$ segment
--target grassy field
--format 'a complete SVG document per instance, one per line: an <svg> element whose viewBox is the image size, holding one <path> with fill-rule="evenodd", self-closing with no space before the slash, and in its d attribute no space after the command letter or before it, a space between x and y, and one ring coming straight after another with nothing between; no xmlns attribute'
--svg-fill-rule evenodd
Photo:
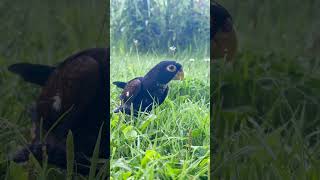
<svg viewBox="0 0 320 180"><path fill-rule="evenodd" d="M211 174L217 179L319 179L320 155L320 94L320 60L318 56L319 50L318 22L319 16L319 1L313 1L257 1L241 1L227 0L220 3L227 7L233 16L239 37L240 46L238 54L233 65L225 64L221 61L212 64L210 85L212 90L214 104L212 105L211 146L212 157L211 162Z"/></svg>
<svg viewBox="0 0 320 180"><path fill-rule="evenodd" d="M136 53L120 54L114 52L111 56L111 82L116 81L128 81L138 76L142 76L161 60L172 59L176 60L183 65L185 76L185 80L181 81L172 81L169 85L169 93L165 102L148 115L142 115L136 118L120 114L111 114L111 177L114 179L178 179L207 179L209 170L209 96L209 59L200 55L182 54L174 57L170 56L151 54L140 55ZM120 102L118 98L121 91L111 84L111 112Z"/></svg>
<svg viewBox="0 0 320 180"><path fill-rule="evenodd" d="M320 165L320 95L319 24L319 2L311 0L305 1L246 1L226 0L221 3L227 7L233 16L239 37L240 48L234 65L226 64L221 61L214 63L209 74L209 64L202 55L188 53L180 54L175 57L156 54L137 54L135 50L132 52L112 53L111 62L111 82L115 80L129 80L137 76L143 75L152 67L160 61L169 58L175 59L183 64L185 72L185 80L181 82L173 81L170 85L169 95L165 102L152 113L137 118L111 113L111 175L113 179L130 178L163 178L180 179L201 177L206 180L209 166L209 152L213 154L210 160L211 175L217 179L318 179L320 175L319 169ZM45 64L55 64L72 53L84 48L106 45L107 30L102 32L103 13L106 8L95 1L82 0L75 4L68 1L47 2L34 0L26 2L5 0L0 2L0 84L0 179L26 179L27 173L26 169L7 161L9 155L29 140L30 118L26 110L38 95L39 88L26 83L6 70L7 65L17 62L29 62ZM209 83L213 91L212 120L210 132L212 145L209 150ZM119 103L118 96L121 91L111 84L111 112ZM43 178L52 176L54 169L38 176Z"/></svg>
<svg viewBox="0 0 320 180"><path fill-rule="evenodd" d="M253 54L249 52L239 54L233 68L217 62L212 69L211 84L213 91L214 103L212 107L213 128L211 130L212 145L210 148L213 153L211 163L213 176L218 179L230 179L234 178L245 179L317 179L320 175L318 170L320 163L319 159L320 147L319 135L320 123L320 96L319 61L312 59L304 60L296 58L292 59L271 54Z"/></svg>
<svg viewBox="0 0 320 180"><path fill-rule="evenodd" d="M0 18L1 22L0 33L0 125L0 179L27 179L27 169L13 163L9 164L7 160L15 151L25 145L30 139L30 134L31 120L27 110L36 99L40 90L37 86L26 83L16 76L7 71L7 67L11 64L19 62L27 62L54 65L73 53L86 48L95 47L105 47L107 44L108 26L103 30L103 23L106 15L105 11L107 8L106 1L93 1L81 0L74 4L70 1L39 1L35 0L27 1L13 1L5 0L0 2ZM38 177L43 179L56 177L55 172L56 168L50 169L51 167L46 169L43 174L38 173Z"/></svg>

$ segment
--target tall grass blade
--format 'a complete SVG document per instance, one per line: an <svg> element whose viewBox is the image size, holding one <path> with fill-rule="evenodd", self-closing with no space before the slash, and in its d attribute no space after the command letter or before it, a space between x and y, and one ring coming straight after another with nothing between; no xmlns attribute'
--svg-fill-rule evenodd
<svg viewBox="0 0 320 180"><path fill-rule="evenodd" d="M94 150L93 155L91 159L91 164L89 174L89 180L93 180L95 179L95 175L97 168L99 152L101 137L102 130L104 125L104 124L103 122L100 128L98 136Z"/></svg>
<svg viewBox="0 0 320 180"><path fill-rule="evenodd" d="M66 145L67 149L66 155L67 157L67 180L72 180L74 163L74 146L73 135L71 130L69 130L67 137Z"/></svg>

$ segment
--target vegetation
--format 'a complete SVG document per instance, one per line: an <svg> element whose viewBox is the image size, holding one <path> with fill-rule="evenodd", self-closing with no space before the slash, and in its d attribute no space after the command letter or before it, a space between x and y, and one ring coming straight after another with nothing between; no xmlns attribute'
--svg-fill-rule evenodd
<svg viewBox="0 0 320 180"><path fill-rule="evenodd" d="M112 0L111 5L111 81L128 81L135 77L145 75L151 68L162 60L171 59L175 60L182 64L185 74L185 81L172 81L169 85L169 94L166 101L147 115L142 115L136 118L122 114L111 113L111 177L117 179L208 179L209 159L209 108L210 104L209 89L209 1L174 1L156 0L146 1L142 0L128 1ZM111 112L119 105L119 95L121 90L111 84Z"/></svg>
<svg viewBox="0 0 320 180"><path fill-rule="evenodd" d="M169 94L165 102L148 115L142 115L136 118L122 114L112 114L111 121L111 175L113 179L124 179L129 178L139 179L143 178L148 179L166 179L170 178L174 179L199 178L205 179L208 177L209 151L209 65L209 59L200 56L194 55L190 62L190 55L186 54L174 58L183 65L185 73L185 80L181 81L172 81L169 85ZM141 56L116 54L112 56L111 63L111 68L116 70L111 71L111 82L116 80L127 81L138 76L142 76L156 64L160 61L165 59L172 58L167 56L154 54ZM111 111L119 105L119 95L122 91L111 84Z"/></svg>
<svg viewBox="0 0 320 180"><path fill-rule="evenodd" d="M134 45L132 39L128 42L118 40L114 46L111 61L111 80L127 80L138 75L144 74L151 66L166 58L176 59L183 64L186 75L185 82L172 82L168 99L162 105L149 115L141 116L136 119L128 116L112 114L111 124L112 130L111 138L112 142L111 172L114 179L131 177L162 178L170 178L199 177L205 179L208 175L209 151L209 74L208 43L204 45L206 37L194 36L199 39L188 40L192 46L184 47L178 43L167 43L159 48L168 54L155 53L156 45L147 50L142 48L142 40L136 36L139 43ZM16 1L2 1L0 5L2 25L0 32L1 45L0 50L0 93L2 97L0 104L0 162L0 179L25 179L29 176L39 179L57 179L68 178L72 176L71 168L73 163L71 159L74 155L72 151L72 133L68 133L68 168L66 172L46 164L42 167L33 159L26 165L22 166L8 161L11 155L30 140L31 121L28 112L28 107L35 101L40 88L24 82L19 78L7 71L8 65L18 62L27 62L45 64L56 64L72 53L84 48L107 45L108 27L104 25L106 5L102 5L96 1L79 1L75 4L68 1L57 1L53 2L39 1L20 2ZM89 177L76 177L80 179L102 179L107 173L104 169L95 176L92 170ZM118 102L117 97L120 91L112 86L111 93L112 109ZM175 46L176 51L169 51L169 46ZM129 45L126 50L121 44ZM187 7L184 3L178 8ZM95 158L93 168L98 160Z"/></svg>
<svg viewBox="0 0 320 180"><path fill-rule="evenodd" d="M320 166L319 156L320 152L319 130L320 126L320 98L319 59L316 55L319 51L317 30L319 14L318 10L319 2L309 0L302 3L297 1L240 1L227 0L221 3L229 9L234 18L239 37L240 49L233 65L227 64L220 60L211 65L211 84L213 97L211 133L211 150L213 159L211 159L211 174L217 179L318 179L320 175L318 170Z"/></svg>
<svg viewBox="0 0 320 180"><path fill-rule="evenodd" d="M184 1L176 0L111 0L111 25L110 30L112 34L110 41L113 46L128 52L132 46L132 42L138 39L141 52L156 52L167 53L170 47L176 47L180 51L188 50L189 52L198 53L200 52L205 53L209 47L210 30L209 11L209 1L207 0L198 1L194 0L188 0Z"/></svg>
<svg viewBox="0 0 320 180"><path fill-rule="evenodd" d="M140 38L143 33L129 25L121 37L119 31L122 26L118 20L122 18L123 7L111 10L112 28L111 45L112 49L111 66L111 80L128 80L144 73L159 61L168 58L177 60L183 64L186 74L184 82L171 82L169 95L164 103L149 115L143 115L137 118L111 113L111 175L114 179L123 178L201 178L206 179L209 166L209 153L212 152L211 166L211 175L217 179L317 179L320 175L318 170L320 149L319 135L320 99L319 59L317 56L319 52L319 2L311 0L303 1L244 1L226 0L221 3L229 9L234 18L239 37L240 47L239 52L233 65L218 61L211 64L210 83L213 98L211 132L211 145L209 150L209 80L208 44L205 37L199 36L195 39L181 31L190 14L178 15L191 1L185 1L178 6L170 6L164 1L150 1L160 13L156 22L147 22L156 25L160 30L165 29L166 6L177 20L170 25L175 28L176 40L168 32L160 31L162 36L148 34L148 37L156 37L156 40ZM88 47L105 46L107 33L102 25L105 7L96 1L79 1L75 4L68 1L13 1L5 0L0 3L0 82L0 179L27 179L28 169L7 161L10 155L29 140L30 120L27 110L38 94L39 88L26 83L6 70L7 65L24 61L45 64L55 64L71 53ZM43 169L35 168L35 176L41 179L65 177L70 174L49 166ZM118 103L119 89L111 85L111 111ZM199 23L206 27L205 20L200 19L190 23ZM110 1L118 7L123 4L118 1ZM177 51L168 51L171 46L176 46ZM184 47L181 36L187 38ZM136 23L146 23L144 19ZM73 140L70 132L69 141ZM206 34L203 27L202 35ZM136 46L134 39L139 41Z"/></svg>
<svg viewBox="0 0 320 180"><path fill-rule="evenodd" d="M19 62L25 62L54 65L61 61L66 57L73 53L85 48L94 47L105 47L108 34L107 27L103 28L107 8L107 4L100 1L90 0L81 0L76 3L69 1L39 1L33 0L27 1L5 0L0 2L0 18L1 22L0 33L0 93L1 97L0 104L0 179L13 179L20 180L27 179L29 172L28 168L33 169L34 177L41 179L62 179L72 172L67 173L51 166L44 166L40 169L35 161L31 161L29 165L23 166L8 161L9 157L17 150L26 145L30 139L31 120L27 110L36 99L39 92L39 87L24 82L18 77L8 72L7 67L11 64ZM106 171L94 177L102 177L108 172ZM68 142L71 144L72 137L70 134ZM70 157L72 157L72 153L68 150Z"/></svg>

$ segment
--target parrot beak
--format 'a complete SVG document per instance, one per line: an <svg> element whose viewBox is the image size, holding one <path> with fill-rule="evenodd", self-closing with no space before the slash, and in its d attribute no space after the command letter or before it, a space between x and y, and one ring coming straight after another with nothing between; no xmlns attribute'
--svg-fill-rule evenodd
<svg viewBox="0 0 320 180"><path fill-rule="evenodd" d="M177 72L177 73L173 79L174 80L183 80L184 78L184 72L182 68Z"/></svg>

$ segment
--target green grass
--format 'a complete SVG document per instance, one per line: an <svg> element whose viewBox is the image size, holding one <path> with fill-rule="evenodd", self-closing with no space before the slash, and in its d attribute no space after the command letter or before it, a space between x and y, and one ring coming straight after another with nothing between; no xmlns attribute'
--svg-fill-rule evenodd
<svg viewBox="0 0 320 180"><path fill-rule="evenodd" d="M182 54L175 57L153 54L139 55L135 53L131 54L118 54L114 52L111 57L111 82L116 81L127 81L139 76L143 76L147 72L155 65L161 61L167 59L172 59L176 60L183 65L185 76L185 80L181 81L174 81L170 82L169 87L170 87L168 96L163 104L156 108L148 115L142 115L136 118L122 114L111 114L111 177L114 179L124 179L129 178L139 179L143 178L148 179L208 179L209 157L209 68L209 63L202 55ZM122 91L111 84L111 111L117 107L120 102L118 96Z"/></svg>
<svg viewBox="0 0 320 180"><path fill-rule="evenodd" d="M212 144L210 148L213 154L211 174L218 179L317 179L320 175L318 169L320 165L319 157L320 151L319 131L320 127L320 95L319 60L297 57L291 58L272 53L256 54L249 52L241 52L237 57L234 66L224 65L221 61L213 65L211 79L214 101L212 108L212 123L211 136Z"/></svg>
<svg viewBox="0 0 320 180"><path fill-rule="evenodd" d="M223 65L222 61L211 65L211 84L214 103L212 107L211 144L212 160L211 158L212 176L216 179L319 179L320 153L319 131L320 127L320 91L319 27L319 1L308 0L303 2L295 0L291 1L250 1L225 0L219 2L227 8L232 15L239 38L239 51L232 69L230 65Z"/></svg>
<svg viewBox="0 0 320 180"><path fill-rule="evenodd" d="M106 47L106 41L108 34L108 27L102 27L105 20L107 5L106 1L86 0L81 0L76 3L69 1L42 1L32 0L27 2L12 0L5 0L0 2L0 19L2 23L0 29L0 126L0 179L26 179L28 175L28 168L35 166L34 176L41 179L63 179L67 177L67 173L51 166L41 169L36 167L36 163L30 162L28 166L23 166L8 162L8 158L18 149L26 145L30 140L31 119L27 111L31 104L35 102L40 90L37 86L29 84L7 71L7 67L11 64L19 62L26 62L55 65L71 54L86 48L97 47ZM102 177L107 171L99 173ZM71 158L72 153L68 150Z"/></svg>
<svg viewBox="0 0 320 180"><path fill-rule="evenodd" d="M213 90L214 103L212 107L211 139L212 145L210 147L213 159L210 159L211 175L217 179L318 179L320 163L319 159L320 149L319 138L320 98L319 59L317 55L319 51L319 22L319 2L310 0L306 1L244 1L226 0L221 3L227 7L233 16L239 36L240 49L233 68L220 62L212 64L210 85ZM0 179L24 179L27 175L27 168L7 162L8 155L26 143L29 139L30 119L26 111L30 104L36 100L39 89L23 81L6 70L7 65L23 61L46 64L55 64L72 53L81 49L105 44L103 38L97 40L100 31L104 7L90 1L82 1L74 4L70 2L60 1L48 3L43 1L30 1L26 2L6 0L0 3L0 83ZM111 125L111 154L111 176L115 179L131 177L140 178L163 177L180 178L201 176L205 179L208 170L209 144L208 100L209 76L208 62L203 61L204 57L186 53L173 58L178 60L183 64L186 74L186 81L170 83L170 94L164 103L148 116L142 116L138 118L112 114ZM162 55L152 54L141 55L138 59L136 53L112 54L111 63L112 69L111 80L128 80L144 73L157 63L166 58ZM117 97L120 91L111 85L112 105L111 110L119 104ZM54 167L48 177L58 175L66 177ZM107 33L104 33L99 37L106 37ZM192 57L195 61L189 61Z"/></svg>

